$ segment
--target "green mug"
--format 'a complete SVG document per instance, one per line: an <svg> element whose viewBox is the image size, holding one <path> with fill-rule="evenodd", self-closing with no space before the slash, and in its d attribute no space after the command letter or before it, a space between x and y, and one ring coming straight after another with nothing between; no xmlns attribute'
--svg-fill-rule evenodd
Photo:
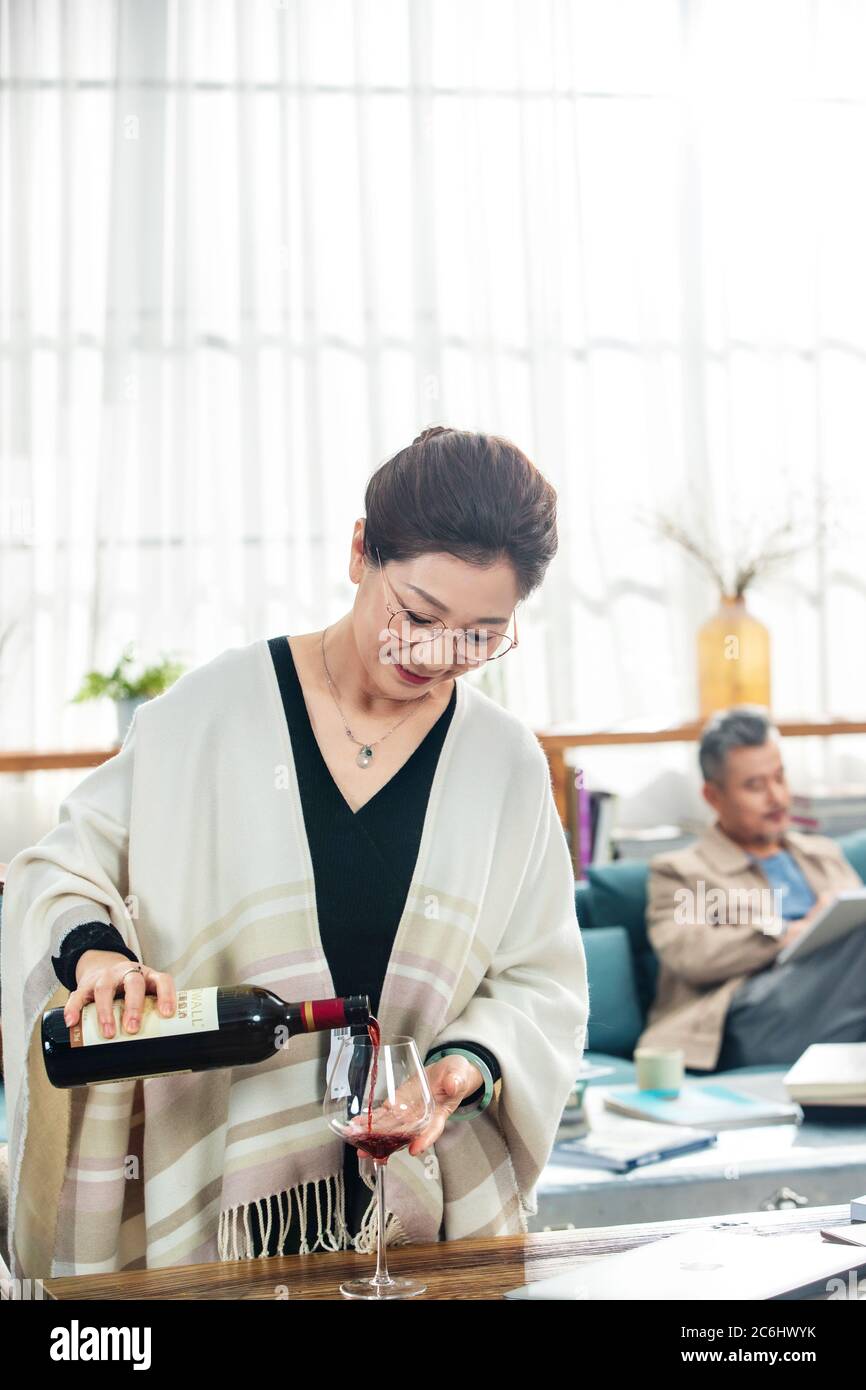
<svg viewBox="0 0 866 1390"><path fill-rule="evenodd" d="M637 1085L640 1090L651 1090L670 1096L678 1095L684 1079L684 1053L682 1049L647 1047L638 1047L634 1053Z"/></svg>

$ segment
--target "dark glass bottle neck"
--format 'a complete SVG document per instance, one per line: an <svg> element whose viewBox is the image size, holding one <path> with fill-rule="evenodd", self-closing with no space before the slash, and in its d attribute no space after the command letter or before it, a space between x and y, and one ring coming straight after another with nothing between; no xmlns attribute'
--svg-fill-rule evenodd
<svg viewBox="0 0 866 1390"><path fill-rule="evenodd" d="M278 1006L289 1031L294 1034L344 1028L358 1025L366 1029L370 1016L370 1002L368 995L356 995L343 998L308 1000L293 1002L284 1001L270 991L266 991Z"/></svg>

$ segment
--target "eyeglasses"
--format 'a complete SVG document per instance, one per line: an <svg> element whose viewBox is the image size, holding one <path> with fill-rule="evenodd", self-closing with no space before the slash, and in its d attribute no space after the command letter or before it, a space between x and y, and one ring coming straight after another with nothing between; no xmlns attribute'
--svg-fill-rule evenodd
<svg viewBox="0 0 866 1390"><path fill-rule="evenodd" d="M518 645L516 608L513 615L514 636L482 627L465 629L448 629L440 618L405 608L395 608L389 600L389 587L377 548L376 553L385 592L385 602L389 617L388 629L398 641L411 646L430 643L440 639L447 630L456 638L453 655L457 661L469 664L480 664L501 657Z"/></svg>

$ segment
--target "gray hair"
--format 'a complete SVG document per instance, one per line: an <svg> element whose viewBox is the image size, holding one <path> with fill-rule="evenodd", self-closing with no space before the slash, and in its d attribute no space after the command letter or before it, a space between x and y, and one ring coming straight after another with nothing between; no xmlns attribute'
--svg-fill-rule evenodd
<svg viewBox="0 0 866 1390"><path fill-rule="evenodd" d="M699 762L705 781L722 783L727 755L731 749L744 746L755 747L764 745L769 738L778 734L765 707L756 705L741 705L714 715L702 730L699 747Z"/></svg>

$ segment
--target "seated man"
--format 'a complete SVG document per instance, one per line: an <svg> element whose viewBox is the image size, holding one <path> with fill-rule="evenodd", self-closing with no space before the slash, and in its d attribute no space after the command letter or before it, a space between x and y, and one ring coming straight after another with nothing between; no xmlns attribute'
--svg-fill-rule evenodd
<svg viewBox="0 0 866 1390"><path fill-rule="evenodd" d="M838 892L862 887L861 879L831 838L788 830L789 793L777 734L762 708L743 706L713 717L702 734L699 757L704 780L703 795L716 812L716 822L690 846L651 860L648 890L647 931L660 964L656 996L638 1045L683 1047L687 1069L713 1071L758 1064L792 1064L814 1042L866 1041L866 928L862 927L804 957L777 964L776 956Z"/></svg>

